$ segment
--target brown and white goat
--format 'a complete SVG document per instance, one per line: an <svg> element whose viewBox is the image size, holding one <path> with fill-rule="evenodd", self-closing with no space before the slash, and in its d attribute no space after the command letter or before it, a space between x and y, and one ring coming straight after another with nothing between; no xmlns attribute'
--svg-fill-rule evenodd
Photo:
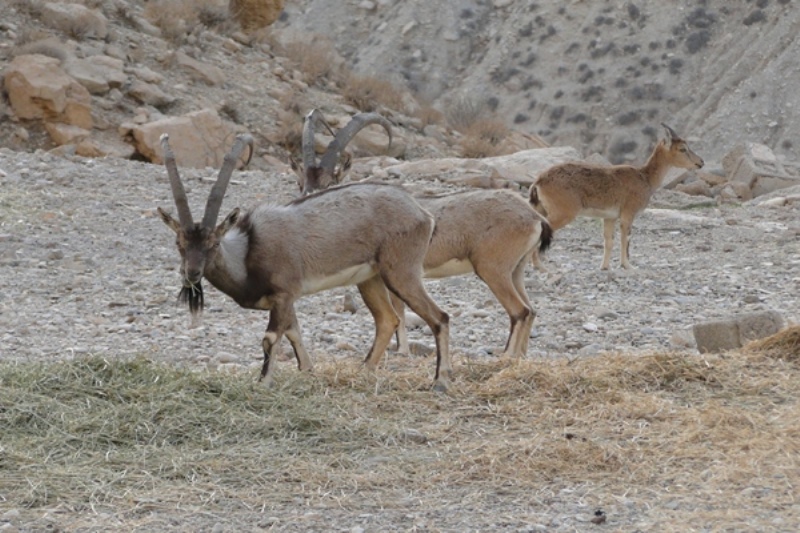
<svg viewBox="0 0 800 533"><path fill-rule="evenodd" d="M434 334L437 350L435 389L446 390L451 373L448 316L429 297L422 283L422 264L434 226L433 218L404 190L396 186L374 183L357 184L318 192L281 206L262 204L245 213L236 208L217 226L216 221L230 176L246 144L252 148L252 136L239 136L225 160L208 199L202 223L194 223L167 136L162 135L165 163L178 213L178 221L159 207L160 218L178 235L176 243L182 259L180 270L183 284L180 295L194 314L203 307L202 277L245 308L271 311L262 345L265 359L259 380L271 384L277 347L284 333L290 341L300 370L311 370L312 364L303 345L293 303L301 296L340 286L356 285L375 320L376 336L365 362L368 369L375 369L399 323L388 294L396 295L424 319Z"/></svg>
<svg viewBox="0 0 800 533"><path fill-rule="evenodd" d="M608 269L613 243L616 221L620 220L621 246L621 267L630 269L629 254L630 236L633 220L647 206L652 195L660 186L668 170L672 167L691 169L703 167L703 161L668 125L662 124L666 130L666 139L657 143L646 163L640 167L625 165L604 166L582 162L572 162L556 165L539 176L530 188L529 199L534 208L546 217L554 230L560 229L579 216L603 218L604 251L601 269ZM538 269L544 270L538 257L535 253L532 260Z"/></svg>
<svg viewBox="0 0 800 533"><path fill-rule="evenodd" d="M486 284L507 312L510 320L510 331L504 353L519 358L526 353L531 329L535 316L524 286L524 269L532 253L545 251L551 242L552 231L547 221L534 210L522 196L509 190L473 190L432 197L416 197L417 201L434 216L436 227L423 264L425 278L439 278L475 272ZM305 128L312 128L312 134L302 136L312 142L303 144L304 162L306 169L305 175L297 169L298 181L304 181L307 190L314 190L310 185L316 168L313 148L313 131L315 120L321 119L321 114L313 112L308 114ZM393 297L393 302L400 321L397 331L398 351L405 353L409 352L403 302ZM368 121L359 113L347 126L349 138ZM326 152L321 160L335 160L336 154ZM346 143L336 144L336 149L341 151Z"/></svg>

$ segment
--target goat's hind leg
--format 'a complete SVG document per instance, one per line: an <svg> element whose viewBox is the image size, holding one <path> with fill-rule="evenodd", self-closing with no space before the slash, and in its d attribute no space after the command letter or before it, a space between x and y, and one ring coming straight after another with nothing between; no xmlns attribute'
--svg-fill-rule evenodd
<svg viewBox="0 0 800 533"><path fill-rule="evenodd" d="M428 324L435 338L437 358L434 389L443 392L447 390L452 374L452 367L449 349L449 316L435 304L423 286L421 272L415 270L412 263L406 271L396 268L390 269L384 268L381 272L381 276L388 289L398 297Z"/></svg>
<svg viewBox="0 0 800 533"><path fill-rule="evenodd" d="M405 305L401 299L394 294L390 292L391 302L399 321L396 330L396 351L401 354L406 355L410 355L410 348L405 317Z"/></svg>
<svg viewBox="0 0 800 533"><path fill-rule="evenodd" d="M527 255L518 262L513 272L508 270L502 262L496 262L496 258L482 263L475 264L475 272L487 285L508 314L510 321L510 333L504 351L504 355L515 357L523 357L527 346L527 339L533 319L533 313L527 300L527 296L521 295L517 284L523 285L522 290L524 295L524 284L520 281L514 282L515 271L519 270L518 276L523 272L527 259Z"/></svg>
<svg viewBox="0 0 800 533"><path fill-rule="evenodd" d="M376 369L390 341L392 335L398 327L399 319L390 299L390 294L380 276L376 276L358 285L359 291L375 322L375 337L371 348L364 362L367 369L371 371Z"/></svg>
<svg viewBox="0 0 800 533"><path fill-rule="evenodd" d="M604 247L603 258L601 266L601 270L608 270L610 266L610 261L613 245L616 219L605 218L603 221L603 227Z"/></svg>

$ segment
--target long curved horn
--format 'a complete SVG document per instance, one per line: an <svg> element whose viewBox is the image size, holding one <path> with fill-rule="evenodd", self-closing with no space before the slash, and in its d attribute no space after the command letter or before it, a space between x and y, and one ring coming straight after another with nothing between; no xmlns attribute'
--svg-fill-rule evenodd
<svg viewBox="0 0 800 533"><path fill-rule="evenodd" d="M315 132L317 123L322 123L334 138L335 134L324 118L321 112L317 108L313 109L305 116L302 137L302 153L304 170L316 166L315 141Z"/></svg>
<svg viewBox="0 0 800 533"><path fill-rule="evenodd" d="M664 123L662 122L661 124L666 130L671 141L676 140L680 140L680 136L670 127Z"/></svg>
<svg viewBox="0 0 800 533"><path fill-rule="evenodd" d="M353 117L349 123L337 133L335 137L329 144L321 159L320 166L324 171L333 175L334 168L342 152L347 145L355 136L360 131L367 126L373 124L379 124L386 130L389 137L389 142L388 146L391 147L392 138L391 123L384 117L376 113L359 113Z"/></svg>
<svg viewBox="0 0 800 533"><path fill-rule="evenodd" d="M245 166L249 163L252 157L254 148L254 141L252 136L247 133L237 136L231 151L225 155L223 164L216 181L213 186L208 199L202 223L203 226L210 229L214 228L227 186L233 171L246 145L249 146L250 150Z"/></svg>
<svg viewBox="0 0 800 533"><path fill-rule="evenodd" d="M169 134L163 133L160 138L164 158L164 162L168 175L173 196L177 210L179 221L182 227L189 228L194 225L188 202L186 193L179 176L175 157L169 145Z"/></svg>

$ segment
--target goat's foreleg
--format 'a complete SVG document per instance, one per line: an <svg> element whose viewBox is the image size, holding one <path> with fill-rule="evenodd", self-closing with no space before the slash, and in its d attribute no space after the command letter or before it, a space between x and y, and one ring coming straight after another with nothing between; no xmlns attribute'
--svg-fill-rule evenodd
<svg viewBox="0 0 800 533"><path fill-rule="evenodd" d="M632 268L629 259L629 251L632 223L632 218L623 216L620 220L621 243L620 258L622 267L626 269Z"/></svg>
<svg viewBox="0 0 800 533"><path fill-rule="evenodd" d="M301 369L310 369L311 365L307 355L301 344L294 344L299 338L299 330L296 326L297 321L293 306L293 300L286 298L276 298L271 308L268 326L262 341L264 360L259 380L267 387L271 386L274 369L274 364L277 356L281 338L287 331L292 330L290 339ZM300 351L296 350L298 345L300 346Z"/></svg>

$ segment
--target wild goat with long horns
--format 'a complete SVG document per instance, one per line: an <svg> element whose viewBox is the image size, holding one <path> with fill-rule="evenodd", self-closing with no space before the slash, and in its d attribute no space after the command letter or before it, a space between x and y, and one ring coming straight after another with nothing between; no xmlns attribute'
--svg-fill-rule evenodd
<svg viewBox="0 0 800 533"><path fill-rule="evenodd" d="M182 299L187 302L192 313L201 312L204 303L201 281L204 277L215 287L232 298L243 308L270 310L269 322L262 343L264 358L260 381L271 384L277 348L284 333L290 341L300 370L311 370L312 364L303 345L294 303L301 296L340 286L356 285L375 320L376 336L365 361L368 370L376 368L399 322L389 297L390 293L403 301L426 321L434 334L437 350L435 389L446 390L452 373L449 351L449 317L430 298L422 285L422 264L434 227L433 218L403 189L391 185L367 183L322 191L281 206L262 204L243 214L237 207L217 226L217 218L230 177L245 147L249 146L252 155L253 139L249 135L239 136L225 160L211 191L201 223L194 223L167 134L161 136L164 158L178 214L178 221L159 207L160 218L177 234L176 244L181 256Z"/></svg>

